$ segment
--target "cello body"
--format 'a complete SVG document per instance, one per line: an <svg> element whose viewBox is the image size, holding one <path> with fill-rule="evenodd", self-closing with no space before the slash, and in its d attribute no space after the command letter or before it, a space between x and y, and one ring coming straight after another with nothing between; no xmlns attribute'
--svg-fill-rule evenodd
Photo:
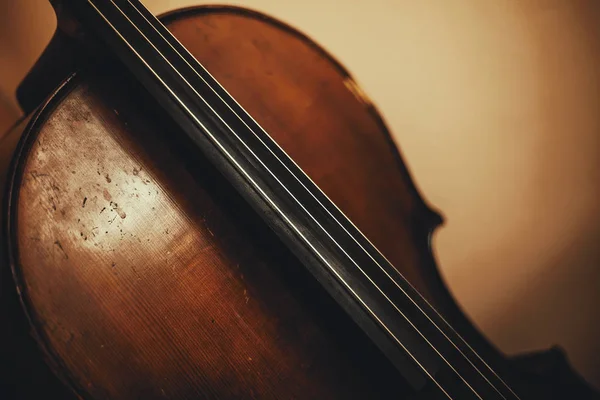
<svg viewBox="0 0 600 400"><path fill-rule="evenodd" d="M24 383L5 386L5 391L16 398L31 398L52 392L58 396L103 399L217 398L221 399L320 398L409 398L414 392L379 351L336 306L279 241L206 160L192 156L176 138L174 125L127 75L103 63L72 71L30 118L24 130L9 134L2 145L4 178L2 298L7 325L3 349L4 358L16 360L2 374ZM507 362L477 333L457 307L437 271L430 247L431 234L442 218L421 198L381 117L344 68L315 43L287 25L251 11L228 7L199 7L170 13L162 18L169 29L425 297L449 320L479 353L503 366Z"/></svg>

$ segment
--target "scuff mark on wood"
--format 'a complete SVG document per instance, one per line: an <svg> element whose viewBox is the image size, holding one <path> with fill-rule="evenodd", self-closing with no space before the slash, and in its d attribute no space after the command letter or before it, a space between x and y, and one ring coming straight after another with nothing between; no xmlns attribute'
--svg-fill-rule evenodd
<svg viewBox="0 0 600 400"><path fill-rule="evenodd" d="M113 211L117 213L121 219L125 219L126 217L126 213L119 207L117 203L115 203L111 202L112 210Z"/></svg>
<svg viewBox="0 0 600 400"><path fill-rule="evenodd" d="M40 177L46 177L50 175L43 173L38 173L37 171L33 171L29 174L36 180Z"/></svg>
<svg viewBox="0 0 600 400"><path fill-rule="evenodd" d="M53 197L50 197L49 199L52 205L52 208L55 212L57 209L57 208Z"/></svg>
<svg viewBox="0 0 600 400"><path fill-rule="evenodd" d="M59 240L56 240L54 243L61 251L64 255L66 260L67 259L69 258L67 254L63 248Z"/></svg>

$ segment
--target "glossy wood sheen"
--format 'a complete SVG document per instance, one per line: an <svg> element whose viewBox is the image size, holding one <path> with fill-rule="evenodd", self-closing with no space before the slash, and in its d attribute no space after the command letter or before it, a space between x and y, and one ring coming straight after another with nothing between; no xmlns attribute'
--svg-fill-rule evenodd
<svg viewBox="0 0 600 400"><path fill-rule="evenodd" d="M12 209L16 268L23 297L42 344L61 374L78 392L98 398L374 398L404 390L388 365L346 319L327 316L334 308L315 286L303 285L302 267L237 203L208 165L193 166L180 160L170 140L172 127L156 113L152 105L136 98L139 92L118 80L87 76L69 83L29 133L30 147L14 186L20 188ZM202 13L191 12L170 17L168 27L414 285L429 295L422 272L429 259L421 251L435 216L420 200L378 115L350 77L337 64L305 38L257 15L214 10Z"/></svg>

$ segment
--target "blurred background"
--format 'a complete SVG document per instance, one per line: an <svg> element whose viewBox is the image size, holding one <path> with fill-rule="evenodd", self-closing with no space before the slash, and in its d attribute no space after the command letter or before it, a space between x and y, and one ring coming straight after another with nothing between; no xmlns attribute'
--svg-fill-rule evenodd
<svg viewBox="0 0 600 400"><path fill-rule="evenodd" d="M259 10L295 26L325 47L348 68L382 112L423 195L445 216L446 224L437 232L434 244L439 267L451 291L476 325L502 350L509 354L541 349L557 344L565 348L575 368L600 389L600 216L600 2L593 0L368 0L241 0L225 2ZM21 116L14 95L16 87L49 41L56 23L48 0L0 0L0 135ZM202 4L197 0L147 0L143 1L155 14L183 6Z"/></svg>

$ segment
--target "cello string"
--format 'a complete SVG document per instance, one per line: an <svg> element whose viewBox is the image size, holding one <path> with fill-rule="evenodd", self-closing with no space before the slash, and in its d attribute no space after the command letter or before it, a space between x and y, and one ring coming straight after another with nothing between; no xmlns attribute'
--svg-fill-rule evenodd
<svg viewBox="0 0 600 400"><path fill-rule="evenodd" d="M283 162L279 160L288 171L311 195L322 207L381 269L388 277L411 301L460 353L484 378L492 387L498 391L485 375L477 368L466 354L447 335L398 283L373 257L362 245L331 213L314 195L295 174ZM428 301L392 265L387 259L337 206L332 201L331 203L337 210L356 230L386 262L391 266L393 271L402 277L404 282L408 284L427 305L456 336L484 365L517 399L518 397L511 388L491 367L464 339ZM127 0L175 52L222 101L231 111L257 138L272 153L275 158L279 159L277 155L267 146L259 135L250 127L212 86L188 61L144 14L132 1ZM168 34L198 65L216 84L240 109L266 136L270 138L268 134L258 123L227 91L195 58L175 36ZM152 13L148 13L158 26L168 31L164 26ZM281 152L285 154L284 150L273 140L272 142ZM294 160L288 157L291 163L301 170ZM304 177L314 184L313 180L304 173ZM328 196L321 191L322 195L329 200ZM139 1L143 8L146 7ZM320 190L316 184L315 187Z"/></svg>
<svg viewBox="0 0 600 400"><path fill-rule="evenodd" d="M503 397L504 397L499 391L481 371L475 366L473 362L456 344L431 318L398 283L361 244L343 225L315 196L296 175L295 173L288 168L260 137L212 86L187 60L146 16L132 1L127 0L132 7L140 14L171 48L192 70L221 100L231 111L254 135L272 154L321 206L379 267L385 274L410 300L442 334L485 380ZM411 283L404 278L400 272L395 269L389 261L352 222L334 203L330 201L337 210L356 230L371 246L377 253L381 257L391 266L393 271L399 275L417 294L426 304L458 338L517 399L518 397L510 387L472 347L466 342L431 304L413 287ZM160 28L165 30L170 38L183 49L216 84L240 109L269 139L270 137L268 134L238 102L227 91L195 58L164 26L153 14L148 11L142 3L138 1L141 6L151 17ZM301 168L296 164L294 160L288 157L289 161L302 172ZM273 140L270 141L284 154L283 149ZM321 191L316 184L314 185L327 200L330 200L326 194ZM308 175L304 174L304 177L314 184L312 180ZM155 47L155 48L160 55L160 51ZM171 65L176 72L176 68ZM194 88L186 81L190 87Z"/></svg>
<svg viewBox="0 0 600 400"><path fill-rule="evenodd" d="M165 61L170 65L173 70L179 74L179 75L185 82L189 87L193 89L197 96L202 99L215 115L219 117L224 124L231 132L235 134L239 141L251 151L241 138L239 138L232 128L227 124L225 122L218 114L199 94L192 86L167 59L152 43L138 28L120 8L113 2L113 4L129 21L138 31L154 48L158 54L162 56ZM386 298L396 309L413 327L430 345L440 356L463 380L471 389L475 392L469 384L464 379L454 368L425 337L412 323L398 308L385 294L372 280L360 267L345 251L339 244L335 243L341 248L348 257L361 271L371 282ZM303 207L301 203L297 201L289 191L269 169L262 162L252 151L252 154L257 160L261 162L267 171L269 171L274 178L278 181L280 185L286 189L292 198L294 198L298 203L298 204L302 206L309 216L310 215L313 219L318 225L318 221ZM166 39L148 20L130 1L130 5L134 8L135 8L138 13L153 27L162 38L166 41ZM495 390L499 392L495 386L491 384L485 375L482 374L472 363L461 351L461 353L475 368L484 378ZM167 41L167 42L173 49L190 67L195 72L199 75L198 72L193 69L187 60L185 60L177 50ZM319 224L319 225L330 238L335 242L335 241L327 231ZM236 116L243 122L244 122L240 117L235 111L231 110L234 114ZM248 127L246 123L247 128L255 135L257 134L249 127ZM214 87L213 89L205 80L205 82L214 92ZM297 180L298 178L293 174L292 172L292 176L294 176ZM456 347L456 346L451 340L450 342ZM444 333L444 336L448 339L446 335ZM372 257L367 251L368 255ZM387 276L391 279L392 279L389 275ZM397 286L397 282L394 281L396 284ZM225 104L229 106L226 102ZM340 222L336 220L336 222L338 222L339 223ZM352 238L356 241L354 237ZM218 95L216 92L214 93ZM222 98L220 99L224 101ZM275 154L272 155L276 156ZM372 261L376 262L375 260ZM346 232L349 234L347 231Z"/></svg>
<svg viewBox="0 0 600 400"><path fill-rule="evenodd" d="M277 177L252 150L243 140L212 107L198 92L193 86L139 28L119 6L115 2L111 0L111 2L116 8L151 46L156 52L171 68L192 90L229 130L238 140L254 157L263 167L296 202L327 235L356 267L410 325L438 355L456 374L475 395L481 400L483 400L474 388L469 383L414 324L360 266L333 237ZM146 17L128 0L130 5L152 26ZM154 29L166 42L166 38L155 28ZM231 110L237 118L241 120L240 116ZM489 381L487 382L497 391L498 391ZM182 55L173 48L180 57ZM246 126L250 131L251 129L247 124ZM255 132L251 132L256 136ZM304 186L307 191L309 189ZM375 263L376 261L371 257Z"/></svg>
<svg viewBox="0 0 600 400"><path fill-rule="evenodd" d="M414 325L398 308L372 280L360 267L346 252L331 236L318 222L303 206L289 191L269 169L262 162L259 157L257 157L252 151L252 154L265 168L279 183L298 203L305 211L309 215L310 215L313 219L323 230L331 239L348 257L361 271L369 280L386 298L396 309L411 325L436 352L461 378L471 389L475 392L475 391L468 383L440 353L418 329ZM158 54L162 56L165 61L174 69L185 82L195 92L197 96L203 100L208 107L212 110L215 115L219 117L225 126L237 137L239 141L251 151L248 147L243 141L225 121L218 114L199 94L193 87L169 61L152 43L137 27L121 9L113 2L113 3L119 10L148 42L152 45ZM139 9L130 2L130 4L151 26L171 47L176 53L178 55L185 61L192 70L194 72L198 75L198 73L180 53L175 49L171 43L169 43L156 27L152 25L148 19L141 13ZM436 328L442 332L448 341L449 340L453 346L459 350L461 354L476 370L487 382L493 388L503 397L496 387L491 383L487 377L483 374L475 367L470 359L464 355L461 350L457 347L455 343L451 341L443 331L436 325ZM206 80L200 76L200 77L205 83L230 109L234 114L234 115L240 119L252 133L260 139L256 134L240 117L224 100L214 89ZM377 263L377 264L398 287L398 285L377 262L361 245L357 242L366 253L366 254L370 256L373 261ZM288 170L294 178L299 179L292 172ZM340 224L349 235L351 236L349 232ZM338 219L334 219L335 221L339 223ZM352 236L352 237L356 242L356 238ZM319 201L319 205L323 206ZM430 320L433 323L429 317L425 314ZM264 142L260 141L266 146ZM417 303L414 305L418 307ZM274 153L272 154L277 157ZM408 294L404 293L409 297ZM314 194L310 193L312 194L314 198ZM315 198L315 200L319 200Z"/></svg>
<svg viewBox="0 0 600 400"><path fill-rule="evenodd" d="M219 149L237 168L271 206L278 212L281 217L285 219L289 226L293 228L297 235L303 238L305 242L311 247L313 251L330 269L336 276L363 306L395 340L440 390L443 393L451 400L454 400L433 376L404 345L356 293L348 283L335 270L324 256L320 254L301 232L277 205L252 178L218 140L202 123L177 95L173 91L147 62L123 36L119 30L108 20L102 11L98 9L92 0L87 0L88 2L102 18L139 59L172 96L188 113L198 126L210 137L213 142Z"/></svg>

